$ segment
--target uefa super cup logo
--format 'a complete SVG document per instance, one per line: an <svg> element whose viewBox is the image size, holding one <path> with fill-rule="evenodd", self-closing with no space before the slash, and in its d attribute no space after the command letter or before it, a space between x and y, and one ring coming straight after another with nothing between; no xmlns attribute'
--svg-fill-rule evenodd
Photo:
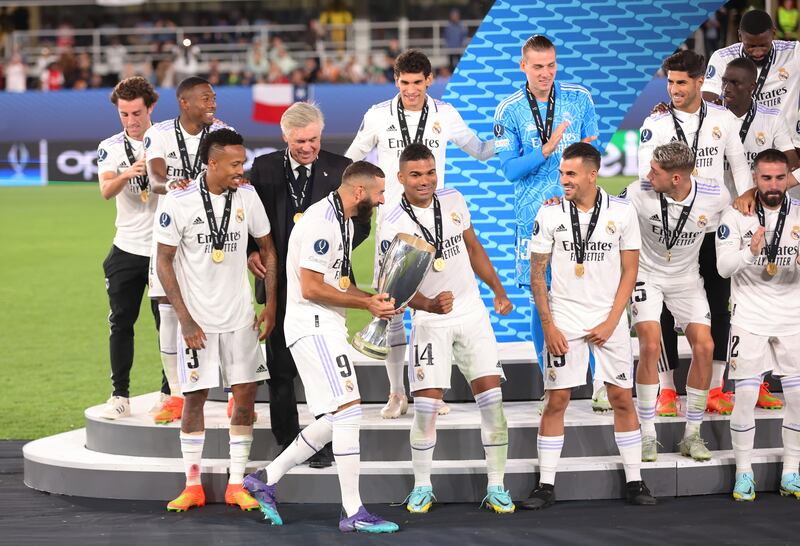
<svg viewBox="0 0 800 546"><path fill-rule="evenodd" d="M16 177L23 177L25 168L27 167L29 160L29 151L24 143L13 143L9 149L8 156L8 162Z"/></svg>

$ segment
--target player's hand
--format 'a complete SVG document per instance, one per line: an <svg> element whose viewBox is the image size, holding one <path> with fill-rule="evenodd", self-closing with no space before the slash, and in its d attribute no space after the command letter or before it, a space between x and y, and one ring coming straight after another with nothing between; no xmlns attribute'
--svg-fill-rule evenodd
<svg viewBox="0 0 800 546"><path fill-rule="evenodd" d="M598 346L603 346L608 340L613 333L617 325L607 320L588 330L583 330L587 332L586 339L587 341Z"/></svg>
<svg viewBox="0 0 800 546"><path fill-rule="evenodd" d="M756 192L756 188L751 188L738 197L736 199L733 204L734 208L744 215L747 216L752 216L755 208Z"/></svg>
<svg viewBox="0 0 800 546"><path fill-rule="evenodd" d="M276 316L275 318L276 311L274 303L273 305L265 305L255 322L254 328L259 331L258 339L261 341L265 340L272 332L276 324ZM262 323L264 327L263 333L261 330Z"/></svg>
<svg viewBox="0 0 800 546"><path fill-rule="evenodd" d="M561 201L560 197L556 196L554 196L544 201L542 205L544 206L559 205Z"/></svg>
<svg viewBox="0 0 800 546"><path fill-rule="evenodd" d="M509 314L513 309L513 304L508 298L506 294L495 295L493 302L494 304L494 309L496 313L504 316Z"/></svg>
<svg viewBox="0 0 800 546"><path fill-rule="evenodd" d="M653 106L651 110L650 114L661 114L669 112L669 105L666 103L662 101Z"/></svg>
<svg viewBox="0 0 800 546"><path fill-rule="evenodd" d="M750 246L750 251L753 256L758 256L761 252L765 245L765 229L763 226L759 226L752 236Z"/></svg>
<svg viewBox="0 0 800 546"><path fill-rule="evenodd" d="M598 139L598 135L591 135L581 140L581 142L588 143L592 143L592 142L597 140Z"/></svg>
<svg viewBox="0 0 800 546"><path fill-rule="evenodd" d="M250 272L257 278L263 280L266 273L266 268L261 261L260 254L257 250L249 254L247 262L247 266Z"/></svg>
<svg viewBox="0 0 800 546"><path fill-rule="evenodd" d="M544 338L545 344L548 352L555 356L560 356L565 354L568 352L569 348L568 342L563 334L555 325L552 324L543 328Z"/></svg>
<svg viewBox="0 0 800 546"><path fill-rule="evenodd" d="M170 191L178 189L183 189L187 187L191 183L191 179L173 179L166 184L167 190Z"/></svg>
<svg viewBox="0 0 800 546"><path fill-rule="evenodd" d="M395 309L395 299L391 297L386 293L370 295L367 305L367 309L374 317L386 320L390 320L395 315L404 312L405 308Z"/></svg>
<svg viewBox="0 0 800 546"><path fill-rule="evenodd" d="M181 321L181 329L184 340L188 348L197 350L205 348L206 335L197 323L190 317L185 321Z"/></svg>
<svg viewBox="0 0 800 546"><path fill-rule="evenodd" d="M446 314L452 311L454 299L453 293L449 291L445 291L440 293L430 300L430 303L427 311L431 313L440 314Z"/></svg>
<svg viewBox="0 0 800 546"><path fill-rule="evenodd" d="M146 162L144 157L138 160L125 171L124 170L124 175L128 180L135 178L139 176L143 176L147 174L146 167Z"/></svg>
<svg viewBox="0 0 800 546"><path fill-rule="evenodd" d="M555 129L547 143L542 146L542 152L545 158L549 157L557 148L567 128L570 124L570 122L565 120Z"/></svg>

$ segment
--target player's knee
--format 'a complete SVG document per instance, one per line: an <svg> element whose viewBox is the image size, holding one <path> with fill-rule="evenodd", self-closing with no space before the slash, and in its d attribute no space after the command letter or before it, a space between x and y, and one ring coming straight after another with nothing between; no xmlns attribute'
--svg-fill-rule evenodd
<svg viewBox="0 0 800 546"><path fill-rule="evenodd" d="M570 398L570 391L567 389L556 390L548 391L546 403L543 412L549 416L563 415L568 405Z"/></svg>
<svg viewBox="0 0 800 546"><path fill-rule="evenodd" d="M660 340L657 339L647 340L640 338L639 346L640 356L640 361L652 362L657 360L660 355Z"/></svg>
<svg viewBox="0 0 800 546"><path fill-rule="evenodd" d="M692 346L692 353L695 360L703 362L712 360L714 349L714 342L710 335L708 335L696 340Z"/></svg>
<svg viewBox="0 0 800 546"><path fill-rule="evenodd" d="M607 394L609 401L615 412L623 412L634 411L634 407L633 403L631 390L609 385L607 389Z"/></svg>

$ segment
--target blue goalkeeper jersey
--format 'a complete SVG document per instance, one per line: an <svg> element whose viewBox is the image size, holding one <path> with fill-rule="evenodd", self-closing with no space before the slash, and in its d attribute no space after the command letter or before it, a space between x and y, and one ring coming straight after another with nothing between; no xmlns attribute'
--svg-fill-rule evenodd
<svg viewBox="0 0 800 546"><path fill-rule="evenodd" d="M516 283L521 286L530 286L530 262L528 247L536 214L544 201L554 196L563 196L563 191L560 184L559 167L562 152L566 147L587 137L599 135L598 126L594 105L589 90L579 85L555 81L555 101L553 131L566 119L570 122L556 150L547 158L543 157L542 144L524 87L501 102L496 109L494 122L495 152L500 159L504 175L515 186L515 213ZM547 101L537 103L543 119L547 110Z"/></svg>

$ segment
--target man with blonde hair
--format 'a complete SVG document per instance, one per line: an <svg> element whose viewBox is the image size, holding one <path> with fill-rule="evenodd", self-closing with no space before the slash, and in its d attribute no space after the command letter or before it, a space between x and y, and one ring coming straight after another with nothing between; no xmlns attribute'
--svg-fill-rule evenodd
<svg viewBox="0 0 800 546"><path fill-rule="evenodd" d="M283 113L280 124L287 148L257 157L254 161L249 177L265 208L271 225L278 258L277 307L276 322L282 326L286 308L286 260L289 238L294 226L309 206L319 201L339 187L344 170L352 161L344 157L321 149L321 138L325 117L314 103L297 102ZM268 356L271 427L277 443L286 448L300 432L294 388L294 382L297 372L292 356L286 345L283 329L280 325L272 331L267 346ZM355 217L353 243L354 248L368 236L370 228L369 217L364 220ZM260 280L265 272L260 262L256 244L251 240L248 263L251 272ZM326 448L311 461L312 466L330 466L333 454ZM262 283L256 283L256 300L263 303Z"/></svg>

